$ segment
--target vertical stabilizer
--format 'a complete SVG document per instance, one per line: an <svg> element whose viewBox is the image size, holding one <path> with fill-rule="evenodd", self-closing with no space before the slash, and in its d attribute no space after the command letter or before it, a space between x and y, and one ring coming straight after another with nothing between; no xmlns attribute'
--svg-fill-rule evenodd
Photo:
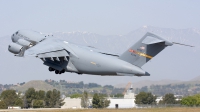
<svg viewBox="0 0 200 112"><path fill-rule="evenodd" d="M165 47L173 45L172 43L154 34L147 32L141 39L127 50L122 54L119 58L132 64L140 67L142 66L150 60L165 48Z"/></svg>

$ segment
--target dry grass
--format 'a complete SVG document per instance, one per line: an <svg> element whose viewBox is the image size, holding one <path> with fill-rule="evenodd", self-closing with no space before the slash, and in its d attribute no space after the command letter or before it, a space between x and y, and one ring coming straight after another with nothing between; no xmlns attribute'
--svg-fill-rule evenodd
<svg viewBox="0 0 200 112"><path fill-rule="evenodd" d="M200 112L200 108L187 108L189 107L185 108L184 107L180 108L153 108L137 109L133 108L135 109L35 109L29 110L31 109L27 110L0 110L0 111L9 112Z"/></svg>

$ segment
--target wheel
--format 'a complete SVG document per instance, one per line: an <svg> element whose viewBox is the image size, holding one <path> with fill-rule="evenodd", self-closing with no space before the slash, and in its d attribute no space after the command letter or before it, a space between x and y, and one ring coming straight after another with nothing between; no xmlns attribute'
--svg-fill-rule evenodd
<svg viewBox="0 0 200 112"><path fill-rule="evenodd" d="M61 72L61 73L65 73L65 69L64 68Z"/></svg>
<svg viewBox="0 0 200 112"><path fill-rule="evenodd" d="M49 71L54 71L55 69L51 67L49 67Z"/></svg>
<svg viewBox="0 0 200 112"><path fill-rule="evenodd" d="M55 70L55 74L59 74L59 71L57 70Z"/></svg>

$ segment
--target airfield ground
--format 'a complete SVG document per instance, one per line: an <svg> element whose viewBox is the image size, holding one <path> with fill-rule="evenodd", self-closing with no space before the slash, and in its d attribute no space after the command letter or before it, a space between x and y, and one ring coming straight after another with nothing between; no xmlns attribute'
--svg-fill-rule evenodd
<svg viewBox="0 0 200 112"><path fill-rule="evenodd" d="M132 109L29 109L13 110L0 110L0 112L200 112L200 108L194 108L183 107L179 108L152 108L134 109L136 108Z"/></svg>

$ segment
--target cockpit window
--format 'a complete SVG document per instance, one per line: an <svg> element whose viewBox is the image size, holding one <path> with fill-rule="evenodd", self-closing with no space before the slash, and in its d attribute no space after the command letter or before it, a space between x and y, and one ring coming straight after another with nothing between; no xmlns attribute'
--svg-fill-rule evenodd
<svg viewBox="0 0 200 112"><path fill-rule="evenodd" d="M18 33L19 32L16 32L16 36Z"/></svg>
<svg viewBox="0 0 200 112"><path fill-rule="evenodd" d="M14 34L13 35L14 37Z"/></svg>

